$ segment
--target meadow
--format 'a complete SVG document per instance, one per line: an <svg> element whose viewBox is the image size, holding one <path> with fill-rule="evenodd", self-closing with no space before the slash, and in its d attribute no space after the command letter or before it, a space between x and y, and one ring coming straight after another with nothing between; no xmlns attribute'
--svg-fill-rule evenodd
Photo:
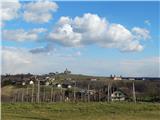
<svg viewBox="0 0 160 120"><path fill-rule="evenodd" d="M1 108L2 120L159 120L160 118L160 104L158 103L141 103L121 102L113 102L109 103L105 102L98 102L80 103L82 102L74 103L69 103L65 102L67 103L39 103L41 104L33 103L3 103L1 104Z"/></svg>

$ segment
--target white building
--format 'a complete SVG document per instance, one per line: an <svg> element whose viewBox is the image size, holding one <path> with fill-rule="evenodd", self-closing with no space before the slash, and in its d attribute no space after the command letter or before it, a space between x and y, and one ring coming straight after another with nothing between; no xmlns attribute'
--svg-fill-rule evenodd
<svg viewBox="0 0 160 120"><path fill-rule="evenodd" d="M35 84L34 83L32 80L28 83L31 85Z"/></svg>
<svg viewBox="0 0 160 120"><path fill-rule="evenodd" d="M122 77L118 77L117 76L113 77L113 80L122 80Z"/></svg>
<svg viewBox="0 0 160 120"><path fill-rule="evenodd" d="M114 101L124 101L126 97L124 93L120 91L116 91L112 93L111 96L111 100Z"/></svg>

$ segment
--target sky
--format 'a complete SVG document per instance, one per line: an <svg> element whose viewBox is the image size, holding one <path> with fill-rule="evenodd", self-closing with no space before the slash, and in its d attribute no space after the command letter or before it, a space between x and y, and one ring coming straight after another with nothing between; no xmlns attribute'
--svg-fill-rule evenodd
<svg viewBox="0 0 160 120"><path fill-rule="evenodd" d="M96 1L92 2L91 1L85 2L81 1L77 2L53 1L49 0L29 1L7 0L2 0L1 12L2 11L0 26L1 24L1 49L2 47L1 58L2 74L32 73L35 74L43 74L51 72L62 72L67 68L76 74L96 75L101 76L110 76L110 74L139 77L160 77L160 71L159 42L160 38L159 27L159 6L160 2L138 2L134 1L130 2L128 1L122 2L118 1L114 2L101 1L101 2Z"/></svg>

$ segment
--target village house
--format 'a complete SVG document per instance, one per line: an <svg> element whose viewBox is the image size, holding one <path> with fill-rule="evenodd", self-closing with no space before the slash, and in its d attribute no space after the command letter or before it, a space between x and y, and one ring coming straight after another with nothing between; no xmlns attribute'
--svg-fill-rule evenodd
<svg viewBox="0 0 160 120"><path fill-rule="evenodd" d="M97 81L97 79L95 78L91 78L90 81Z"/></svg>
<svg viewBox="0 0 160 120"><path fill-rule="evenodd" d="M70 74L71 74L71 70L70 72L66 67L66 71L65 69L64 74L67 74L65 75Z"/></svg>
<svg viewBox="0 0 160 120"><path fill-rule="evenodd" d="M129 80L133 81L134 80L136 79L134 78L129 78Z"/></svg>
<svg viewBox="0 0 160 120"><path fill-rule="evenodd" d="M113 80L122 80L122 77L120 76L115 76L114 75Z"/></svg>
<svg viewBox="0 0 160 120"><path fill-rule="evenodd" d="M123 101L127 98L126 97L125 93L119 90L115 91L111 94L111 100L114 101Z"/></svg>

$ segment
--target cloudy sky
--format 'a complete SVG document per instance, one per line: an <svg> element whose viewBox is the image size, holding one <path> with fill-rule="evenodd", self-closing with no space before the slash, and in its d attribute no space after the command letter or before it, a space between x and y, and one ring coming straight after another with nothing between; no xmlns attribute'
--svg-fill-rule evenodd
<svg viewBox="0 0 160 120"><path fill-rule="evenodd" d="M160 35L158 30L160 26L158 22L158 6L159 2L69 2L42 0L34 1L2 0L1 13L1 20L0 24L2 29L1 31L2 45L2 74L9 73L13 74L20 73L30 73L41 74L58 71L62 72L66 67L74 73L93 75L108 76L112 74L127 76L133 76L160 77L160 69L159 44Z"/></svg>

